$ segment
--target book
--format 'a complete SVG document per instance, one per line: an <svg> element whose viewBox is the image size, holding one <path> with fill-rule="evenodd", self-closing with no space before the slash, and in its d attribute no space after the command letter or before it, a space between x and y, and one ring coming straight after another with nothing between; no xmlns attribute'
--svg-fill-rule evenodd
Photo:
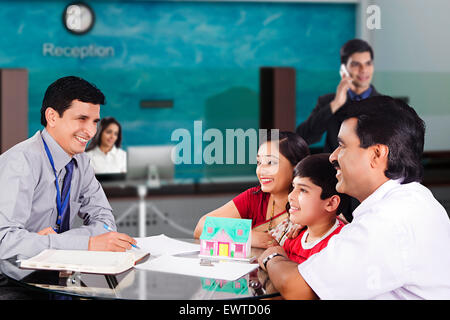
<svg viewBox="0 0 450 320"><path fill-rule="evenodd" d="M133 250L129 250L125 252L94 251L82 250L66 250L46 249L32 258L20 261L20 268L26 269L66 271L101 274L118 274L130 269L137 263L150 255L149 253L143 251Z"/></svg>

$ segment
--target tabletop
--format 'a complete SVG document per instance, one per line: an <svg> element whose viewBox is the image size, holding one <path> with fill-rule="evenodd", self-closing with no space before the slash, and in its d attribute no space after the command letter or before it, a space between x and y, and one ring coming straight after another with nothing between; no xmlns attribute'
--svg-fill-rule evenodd
<svg viewBox="0 0 450 320"><path fill-rule="evenodd" d="M204 300L227 299L266 299L276 297L280 295L268 279L267 273L259 268L234 281L230 281L144 270L134 268L116 275L110 275L79 273L66 274L55 271L27 270L19 268L16 259L0 260L0 272L11 280L25 287L42 290L51 293L94 299L152 300L164 299L171 300ZM252 255L260 256L264 249L252 248ZM193 258L197 256L190 254Z"/></svg>

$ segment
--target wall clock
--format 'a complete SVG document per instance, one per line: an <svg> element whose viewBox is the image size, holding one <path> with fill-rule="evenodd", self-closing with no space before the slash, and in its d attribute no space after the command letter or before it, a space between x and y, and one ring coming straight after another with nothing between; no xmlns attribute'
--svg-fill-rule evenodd
<svg viewBox="0 0 450 320"><path fill-rule="evenodd" d="M84 3L80 2L75 2L77 3L72 3L66 6L63 12L63 23L66 29L71 33L81 35L86 33L90 31L94 24L95 20L95 16L94 12L90 6Z"/></svg>

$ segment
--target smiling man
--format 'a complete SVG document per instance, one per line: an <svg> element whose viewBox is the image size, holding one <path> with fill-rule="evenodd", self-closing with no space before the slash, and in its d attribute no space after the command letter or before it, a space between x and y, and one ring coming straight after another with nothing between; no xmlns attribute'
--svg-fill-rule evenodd
<svg viewBox="0 0 450 320"><path fill-rule="evenodd" d="M89 140L95 135L100 115L100 105L105 103L105 98L102 92L92 84L78 77L70 76L59 79L50 85L45 94L41 110L41 123L46 128L35 133L31 138L16 145L0 156L0 258L5 259L15 256L30 257L48 248L113 251L123 251L130 249L135 240L125 234L106 231L104 224L115 230L115 223L111 208L100 184L95 178L94 172L84 151ZM77 215L82 219L82 227L72 228Z"/></svg>
<svg viewBox="0 0 450 320"><path fill-rule="evenodd" d="M332 152L338 146L337 137L341 122L335 113L348 103L365 99L379 94L371 83L374 70L373 60L374 56L373 50L367 42L359 39L352 39L345 43L340 50L340 59L341 63L346 69L348 74L342 73L341 78L335 93L326 94L318 98L317 104L310 115L307 120L302 123L297 127L296 131L309 145L320 141L322 136L326 131L326 138L324 148L324 153Z"/></svg>
<svg viewBox="0 0 450 320"><path fill-rule="evenodd" d="M274 247L265 251L259 258L260 265L266 267L271 281L286 299L450 299L450 251L448 247L450 240L450 221L447 213L427 188L420 184L423 173L421 158L423 152L425 128L424 124L415 111L404 102L382 95L351 104L340 112L343 121L338 135L339 146L330 156L330 160L337 169L337 191L357 198L361 203L353 213L354 221L343 228L339 234L330 239L327 247L300 265L274 253L282 253L280 247Z"/></svg>

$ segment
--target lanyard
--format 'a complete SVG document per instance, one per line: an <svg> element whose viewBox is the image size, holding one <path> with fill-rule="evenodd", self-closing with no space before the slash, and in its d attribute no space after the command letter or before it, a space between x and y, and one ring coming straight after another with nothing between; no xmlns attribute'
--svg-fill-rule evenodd
<svg viewBox="0 0 450 320"><path fill-rule="evenodd" d="M61 203L61 195L58 180L57 173L54 164L53 158L47 145L44 139L42 138L47 155L53 169L53 170L55 177L55 182L57 194L57 207L58 215L57 224L56 228L59 229L61 225L62 215L64 211L67 206L70 194L70 190L71 186L69 186L69 190L62 204Z"/></svg>

